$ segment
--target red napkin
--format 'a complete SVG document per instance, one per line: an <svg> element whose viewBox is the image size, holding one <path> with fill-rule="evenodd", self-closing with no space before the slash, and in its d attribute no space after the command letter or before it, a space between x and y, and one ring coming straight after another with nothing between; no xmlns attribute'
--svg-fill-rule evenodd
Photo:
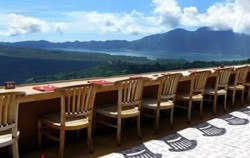
<svg viewBox="0 0 250 158"><path fill-rule="evenodd" d="M41 91L54 91L57 87L52 85L49 85L45 86L37 86L33 87L33 89Z"/></svg>
<svg viewBox="0 0 250 158"><path fill-rule="evenodd" d="M88 81L88 83L102 85L109 84L113 84L114 82L107 81L103 80L97 80L95 81Z"/></svg>

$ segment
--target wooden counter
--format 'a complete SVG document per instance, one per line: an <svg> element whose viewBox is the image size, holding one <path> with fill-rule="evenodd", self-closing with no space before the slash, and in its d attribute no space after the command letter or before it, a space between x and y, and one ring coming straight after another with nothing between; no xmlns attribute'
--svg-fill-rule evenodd
<svg viewBox="0 0 250 158"><path fill-rule="evenodd" d="M77 80L63 81L40 84L28 85L18 86L14 89L8 90L6 90L2 88L0 90L0 94L1 92L14 91L22 91L26 92L27 95L21 100L21 103L46 100L50 99L54 99L59 97L59 94L55 92L47 91L41 92L43 91L34 90L33 87L38 85L40 86L49 85L53 85L59 87L71 86L76 85L86 84L89 82L87 81L96 80L100 80L100 79L113 82L120 80L127 79L131 76L142 76L151 78L151 80L146 83L145 86L150 86L159 84L156 80L157 77L161 76L162 73L183 73L183 77L179 80L181 81L185 81L189 80L188 74L189 75L190 74L189 70L183 70L181 71L171 71L163 72L149 73L134 75L128 75L109 77L105 78L85 79ZM118 89L114 85L110 84L112 85L104 85L98 89L98 92L103 92L112 91ZM204 69L191 69L194 70L199 70L197 71L204 70L211 70L211 72L214 72L214 68L208 68ZM211 77L215 75L212 73L210 76Z"/></svg>

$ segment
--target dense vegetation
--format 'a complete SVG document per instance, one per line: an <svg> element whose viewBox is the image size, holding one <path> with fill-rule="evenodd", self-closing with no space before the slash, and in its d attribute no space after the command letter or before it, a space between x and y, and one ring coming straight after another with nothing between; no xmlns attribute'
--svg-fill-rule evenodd
<svg viewBox="0 0 250 158"><path fill-rule="evenodd" d="M122 60L123 62L144 63L150 61L146 58L142 57L117 56L112 56L108 54L98 53L84 53L78 52L56 51L39 49L23 48L14 48L0 45L0 80L0 86L6 81L14 81L18 84L29 82L37 82L37 80L30 79L32 78L41 77L51 75L56 75L62 73L72 73L76 72L97 66L103 63L108 62L111 60ZM52 81L54 77L50 78L45 81Z"/></svg>
<svg viewBox="0 0 250 158"><path fill-rule="evenodd" d="M21 58L10 57L0 56L0 68L1 66L0 73L0 85L1 85L6 81L14 81L19 84L24 82L28 79L34 77L40 76L51 75L61 73L66 73L83 70L95 66L99 64L99 62L91 61L75 61L63 60L49 59Z"/></svg>
<svg viewBox="0 0 250 158"><path fill-rule="evenodd" d="M48 76L34 77L26 81L28 82L25 83L42 82L59 80L80 79L78 78L100 77L110 76L114 75L135 74L149 72L165 71L170 70L174 70L192 68L198 68L215 66L226 65L244 64L248 64L250 63L250 59L246 60L238 61L228 61L220 62L212 61L208 62L200 61L189 62L185 60L156 60L141 64L137 63L122 62L121 60L115 61L117 60L110 61L102 64L82 71L76 72L67 73L63 73L56 75Z"/></svg>
<svg viewBox="0 0 250 158"><path fill-rule="evenodd" d="M54 59L61 60L80 61L92 61L99 62L113 60L118 60L122 58L123 61L134 62L138 63L150 61L146 58L144 57L140 57L120 56L113 56L108 54L100 53L96 53L90 52L92 53L84 52L86 53L78 52L67 51L57 50L46 50L42 49L22 48L11 47L0 45L0 56L4 56L20 58L26 58L31 59L35 58L36 59Z"/></svg>

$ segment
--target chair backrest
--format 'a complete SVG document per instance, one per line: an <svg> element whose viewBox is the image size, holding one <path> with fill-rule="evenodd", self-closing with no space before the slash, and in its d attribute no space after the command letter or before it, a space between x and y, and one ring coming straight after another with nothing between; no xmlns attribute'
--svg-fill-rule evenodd
<svg viewBox="0 0 250 158"><path fill-rule="evenodd" d="M25 92L9 92L5 93L0 93L0 131L4 131L12 129L12 136L14 139L17 135L18 114L19 105L19 101L21 97L25 95ZM0 148L2 146L4 146L4 144L0 144Z"/></svg>
<svg viewBox="0 0 250 158"><path fill-rule="evenodd" d="M249 66L243 66L245 67L240 67L235 69L236 74L234 82L234 86L238 86L236 85L240 84L244 85L246 81L247 75L249 70Z"/></svg>
<svg viewBox="0 0 250 158"><path fill-rule="evenodd" d="M87 85L70 86L68 87L58 88L54 91L58 91L61 95L61 124L64 125L65 123L65 118L68 117L81 117L86 116L84 117L89 117L89 119L92 119L93 110L95 97L98 86L97 85L85 84Z"/></svg>
<svg viewBox="0 0 250 158"><path fill-rule="evenodd" d="M158 77L157 81L158 79L160 83L159 84L158 93L157 97L158 101L166 99L172 99L174 101L175 99L177 88L179 80L183 75L181 73L177 73L175 74L169 74L159 77Z"/></svg>
<svg viewBox="0 0 250 158"><path fill-rule="evenodd" d="M226 91L228 86L230 76L233 70L233 68L220 68L222 69L218 69L214 72L217 74L215 87L216 91L218 88L224 88Z"/></svg>
<svg viewBox="0 0 250 158"><path fill-rule="evenodd" d="M190 92L190 96L194 94L202 94L203 96L205 88L208 76L211 72L212 71L200 71L198 72L194 72L190 74L191 81Z"/></svg>
<svg viewBox="0 0 250 158"><path fill-rule="evenodd" d="M140 109L142 98L143 89L145 81L150 80L147 78L136 78L134 79L128 79L115 82L115 84L118 88L118 113L120 113L123 107L126 106L139 106Z"/></svg>

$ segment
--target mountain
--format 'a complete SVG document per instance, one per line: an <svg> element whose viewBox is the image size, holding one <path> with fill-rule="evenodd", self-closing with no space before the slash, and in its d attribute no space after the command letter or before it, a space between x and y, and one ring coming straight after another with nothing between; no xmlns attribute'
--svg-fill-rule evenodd
<svg viewBox="0 0 250 158"><path fill-rule="evenodd" d="M142 48L152 50L165 50L173 52L181 52L214 53L228 53L226 54L248 53L250 50L250 36L242 34L237 34L231 31L213 31L206 27L199 29L195 31L187 31L183 29L176 29L172 31L163 34L159 34L145 37L139 40L133 42L132 49L137 48L141 49Z"/></svg>
<svg viewBox="0 0 250 158"><path fill-rule="evenodd" d="M130 42L123 40L104 41L97 41L81 42L77 41L71 42L64 42L60 43L60 42L53 43L48 41L42 40L38 41L25 41L12 43L6 42L0 42L0 44L7 46L17 47L28 48L50 49L53 48L76 48L95 49L118 49L126 47Z"/></svg>
<svg viewBox="0 0 250 158"><path fill-rule="evenodd" d="M4 42L0 42L0 44L13 47L38 48L42 49L65 48L87 49L94 50L121 50L123 49L141 51L163 51L175 53L183 53L187 52L192 53L202 53L241 54L248 54L250 51L250 36L243 34L237 34L230 30L224 31L218 31L212 30L207 27L203 27L193 31L189 31L182 29L176 29L162 34L158 34L147 36L138 40L131 41L121 40L97 41L79 42L81 41L68 42L54 43L42 40L40 41L25 41L12 43Z"/></svg>

